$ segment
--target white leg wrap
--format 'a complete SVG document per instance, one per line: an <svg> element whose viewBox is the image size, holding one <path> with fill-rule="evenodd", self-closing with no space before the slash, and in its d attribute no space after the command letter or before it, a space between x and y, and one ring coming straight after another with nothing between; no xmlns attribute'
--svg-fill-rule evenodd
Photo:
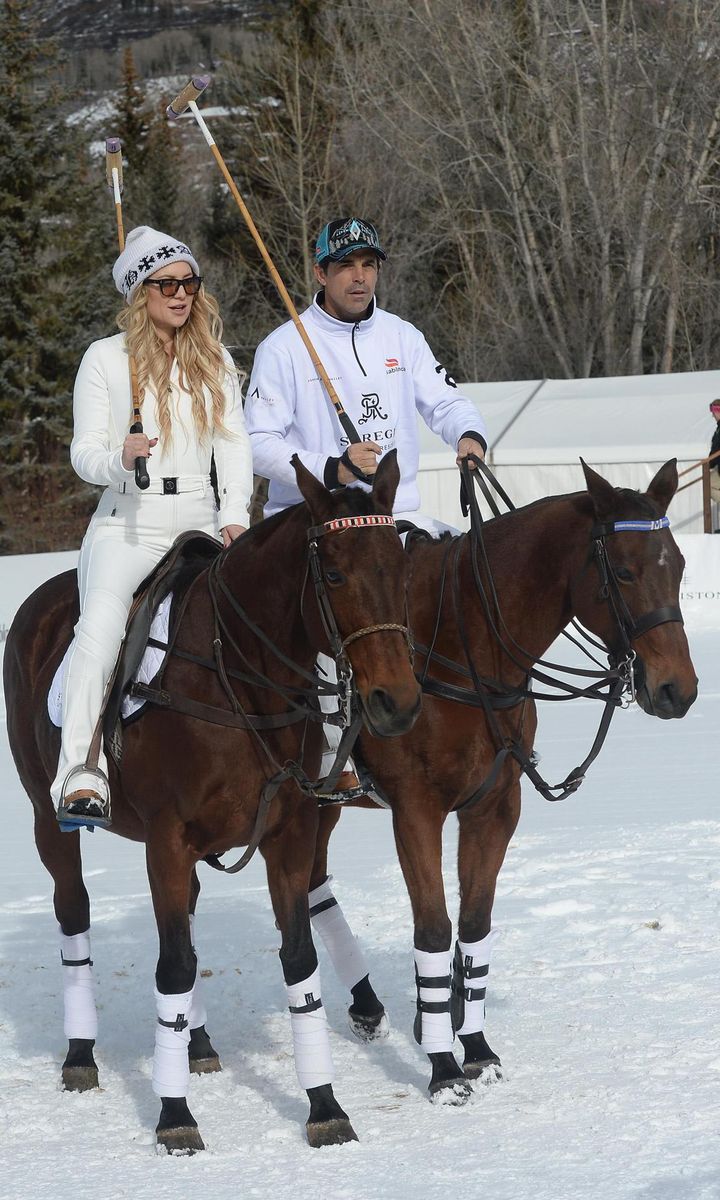
<svg viewBox="0 0 720 1200"><path fill-rule="evenodd" d="M204 995L205 991L198 960L195 981L192 993L192 999L190 1011L188 1015L189 1029L193 1030L205 1025L207 1020L207 1013ZM191 943L197 957L194 935L195 923L195 915L190 913L189 918Z"/></svg>
<svg viewBox="0 0 720 1200"><path fill-rule="evenodd" d="M444 1006L441 1012L421 1011L421 1047L427 1054L452 1051L454 1038L450 1012L450 983L451 955L450 950L441 952L425 952L415 948L414 955L418 981L427 980L428 984L418 983L418 1000L428 1004Z"/></svg>
<svg viewBox="0 0 720 1200"><path fill-rule="evenodd" d="M64 1032L67 1039L96 1039L98 1026L95 999L95 988L90 957L91 947L89 930L76 935L64 935L60 929L61 953L63 964ZM80 962L84 965L71 965Z"/></svg>
<svg viewBox="0 0 720 1200"><path fill-rule="evenodd" d="M463 973L462 981L456 978L456 984L462 984L465 990L464 1020L462 1026L455 1032L467 1035L483 1031L485 1019L485 997L489 974L489 969L492 947L499 934L499 930L491 930L484 938L472 943L465 942L458 940L457 945Z"/></svg>
<svg viewBox="0 0 720 1200"><path fill-rule="evenodd" d="M361 948L355 936L352 932L334 895L330 885L332 877L330 875L325 882L310 892L308 896L312 926L320 935L327 950L338 978L348 988L354 987L369 971Z"/></svg>
<svg viewBox="0 0 720 1200"><path fill-rule="evenodd" d="M334 1071L330 1047L326 1014L320 998L320 983L319 968L308 979L292 985L287 985L288 1000L290 1009L296 1071L300 1086L305 1090L333 1082Z"/></svg>
<svg viewBox="0 0 720 1200"><path fill-rule="evenodd" d="M190 1037L188 1018L192 1005L192 990L182 994L171 995L161 994L155 988L155 995L158 1018L152 1076L153 1092L160 1097L185 1097L188 1091L190 1074L189 1069L188 1048ZM160 1025L160 1021L169 1023Z"/></svg>

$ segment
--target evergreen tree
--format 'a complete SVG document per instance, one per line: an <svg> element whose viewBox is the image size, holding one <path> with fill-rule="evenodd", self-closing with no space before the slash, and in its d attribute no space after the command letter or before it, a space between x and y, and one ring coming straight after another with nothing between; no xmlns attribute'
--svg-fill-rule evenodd
<svg viewBox="0 0 720 1200"><path fill-rule="evenodd" d="M77 545L90 499L89 490L73 473L67 456L72 424L72 383L82 351L91 337L111 331L111 314L116 303L106 282L113 229L110 214L102 229L99 211L109 205L99 170L91 172L78 134L65 125L48 77L54 47L39 40L26 0L7 0L0 12L0 66L6 86L0 94L0 135L6 152L0 159L0 269L4 278L0 296L0 450L6 467L0 480L0 551L48 549Z"/></svg>

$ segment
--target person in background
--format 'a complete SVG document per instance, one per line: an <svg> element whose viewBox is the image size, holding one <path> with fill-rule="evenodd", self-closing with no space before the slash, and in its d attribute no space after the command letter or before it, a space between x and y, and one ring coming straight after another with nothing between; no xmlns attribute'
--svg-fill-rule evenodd
<svg viewBox="0 0 720 1200"><path fill-rule="evenodd" d="M712 455L720 451L720 399L714 399L709 404L710 411L716 422L716 427L713 434L709 454ZM710 465L710 488L712 500L720 504L720 455Z"/></svg>
<svg viewBox="0 0 720 1200"><path fill-rule="evenodd" d="M231 358L220 342L222 326L216 301L204 288L197 261L186 243L144 225L131 231L113 269L114 281L126 303L117 321L122 333L91 343L82 360L75 383L73 406L74 430L70 454L74 469L84 481L105 487L80 549L78 568L80 614L64 676L61 752L51 792L62 829L110 824L110 798L105 755L101 752L97 770L84 767L105 691L122 640L133 592L184 531L196 529L221 539L226 547L246 529L252 486L251 451L244 420L239 379ZM127 433L132 416L129 356L136 363L144 433ZM146 491L135 486L134 465L137 457L147 458L150 484ZM220 504L218 511L210 481L211 455L215 456Z"/></svg>

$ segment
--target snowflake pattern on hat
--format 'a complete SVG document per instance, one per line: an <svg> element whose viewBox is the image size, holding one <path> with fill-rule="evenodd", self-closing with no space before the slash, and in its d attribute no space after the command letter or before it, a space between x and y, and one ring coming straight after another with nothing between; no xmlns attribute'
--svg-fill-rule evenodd
<svg viewBox="0 0 720 1200"><path fill-rule="evenodd" d="M200 275L200 270L196 260L187 245L147 226L140 226L130 232L127 236L125 247L116 261L113 271L113 278L118 289L129 303L138 285L162 266L178 261L187 262L195 274Z"/></svg>

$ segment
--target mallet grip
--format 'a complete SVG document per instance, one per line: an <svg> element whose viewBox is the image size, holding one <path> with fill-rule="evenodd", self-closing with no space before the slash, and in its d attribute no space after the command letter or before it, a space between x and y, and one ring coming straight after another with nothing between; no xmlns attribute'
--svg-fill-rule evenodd
<svg viewBox="0 0 720 1200"><path fill-rule="evenodd" d="M129 362L134 421L130 428L130 433L143 433L143 428L139 401L137 371L135 360L131 357ZM146 458L138 456L135 461L135 480L137 488L144 490L148 488L150 481Z"/></svg>
<svg viewBox="0 0 720 1200"><path fill-rule="evenodd" d="M210 83L210 75L192 77L175 99L168 106L166 111L169 118L176 119L185 111L191 101L196 101Z"/></svg>

